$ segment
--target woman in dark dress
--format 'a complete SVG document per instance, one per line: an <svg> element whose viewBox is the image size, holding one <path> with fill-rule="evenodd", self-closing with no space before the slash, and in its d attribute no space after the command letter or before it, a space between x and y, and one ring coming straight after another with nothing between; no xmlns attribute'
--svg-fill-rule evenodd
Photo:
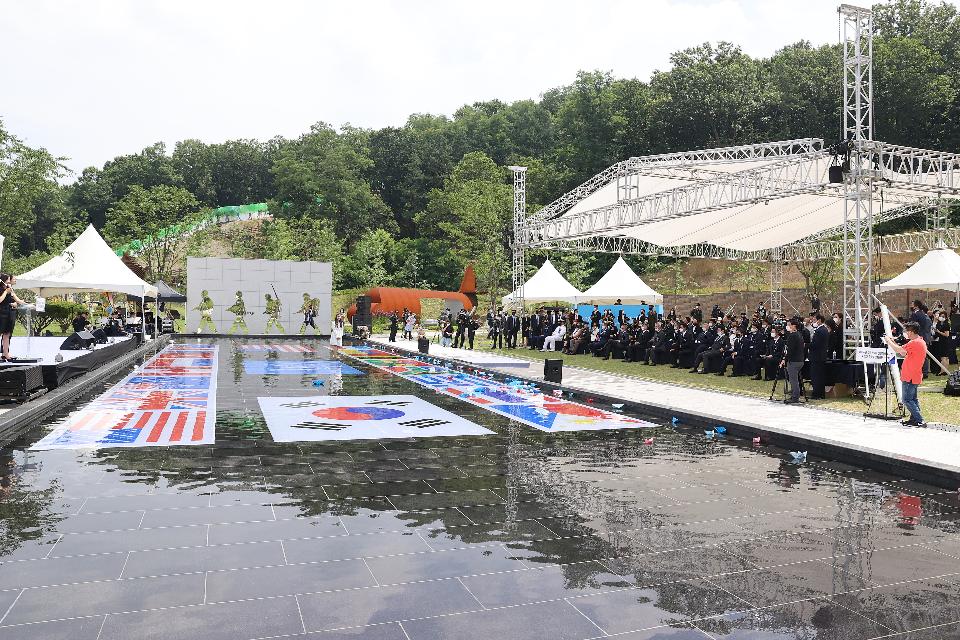
<svg viewBox="0 0 960 640"><path fill-rule="evenodd" d="M937 375L946 375L944 369L949 370L949 358L952 347L952 342L950 334L950 323L945 312L941 310L935 315L933 326L933 340L930 348L931 354L944 366Z"/></svg>
<svg viewBox="0 0 960 640"><path fill-rule="evenodd" d="M11 357L9 351L10 343L16 320L17 306L23 302L17 297L12 288L15 279L9 274L0 272L0 361L8 361Z"/></svg>

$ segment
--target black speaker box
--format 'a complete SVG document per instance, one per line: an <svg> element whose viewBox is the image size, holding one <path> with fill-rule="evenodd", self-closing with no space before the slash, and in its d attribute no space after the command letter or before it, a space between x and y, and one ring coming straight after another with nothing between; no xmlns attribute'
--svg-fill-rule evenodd
<svg viewBox="0 0 960 640"><path fill-rule="evenodd" d="M944 395L951 396L960 396L960 371L950 373L943 392Z"/></svg>
<svg viewBox="0 0 960 640"><path fill-rule="evenodd" d="M563 359L546 359L544 362L544 381L560 384L562 381L562 371Z"/></svg>
<svg viewBox="0 0 960 640"><path fill-rule="evenodd" d="M32 366L23 366L5 367L0 370L0 396L20 397L28 395L43 386L42 368L36 364Z"/></svg>
<svg viewBox="0 0 960 640"><path fill-rule="evenodd" d="M370 296L365 295L357 296L356 305L356 311L353 317L353 321L354 333L358 333L358 327L364 326L367 327L372 327L371 302Z"/></svg>
<svg viewBox="0 0 960 640"><path fill-rule="evenodd" d="M830 166L828 169L828 174L829 182L835 184L840 184L844 182L843 171L843 167L839 166Z"/></svg>
<svg viewBox="0 0 960 640"><path fill-rule="evenodd" d="M430 340L426 337L418 338L418 350L420 353L427 354L429 353Z"/></svg>
<svg viewBox="0 0 960 640"><path fill-rule="evenodd" d="M85 349L96 341L95 335L87 331L83 331L74 333L64 340L60 347L60 350L76 350Z"/></svg>

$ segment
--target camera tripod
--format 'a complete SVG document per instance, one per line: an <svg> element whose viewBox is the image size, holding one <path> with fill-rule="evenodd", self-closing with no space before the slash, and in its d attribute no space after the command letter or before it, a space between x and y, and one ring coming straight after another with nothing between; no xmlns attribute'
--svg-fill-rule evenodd
<svg viewBox="0 0 960 640"><path fill-rule="evenodd" d="M776 399L777 402L785 401L790 397L788 394L788 383L786 367L782 365L777 367L769 399L774 402L778 384L781 379L784 381L782 399ZM798 375L800 387L800 396L805 404L808 400L805 391L802 375Z"/></svg>

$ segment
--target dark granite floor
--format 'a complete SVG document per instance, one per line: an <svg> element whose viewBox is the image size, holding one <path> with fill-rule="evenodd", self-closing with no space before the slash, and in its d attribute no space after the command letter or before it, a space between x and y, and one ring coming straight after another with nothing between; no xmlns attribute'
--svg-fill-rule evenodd
<svg viewBox="0 0 960 640"><path fill-rule="evenodd" d="M234 341L221 340L216 446L26 452L50 425L40 427L2 454L0 522L0 639L246 639L277 637L364 638L384 640L473 639L724 639L807 638L849 640L885 637L917 640L960 638L960 502L956 493L815 458L797 467L783 451L667 426L653 430L551 434L539 432L377 371L312 386L313 377L245 375L242 358L329 358L331 354L242 353ZM351 395L413 394L497 432L493 435L426 439L285 444L271 442L256 400L263 395L315 395L334 392ZM656 447L642 444L653 433Z"/></svg>

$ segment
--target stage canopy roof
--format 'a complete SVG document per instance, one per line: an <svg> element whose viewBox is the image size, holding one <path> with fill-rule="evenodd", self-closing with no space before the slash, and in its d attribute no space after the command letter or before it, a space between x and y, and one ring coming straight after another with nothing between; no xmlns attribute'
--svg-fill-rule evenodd
<svg viewBox="0 0 960 640"><path fill-rule="evenodd" d="M541 267L523 286L523 299L527 302L563 302L576 303L583 295L559 273L548 259ZM519 300L519 289L502 298L502 305L507 306Z"/></svg>
<svg viewBox="0 0 960 640"><path fill-rule="evenodd" d="M878 290L883 291L903 289L960 291L960 255L950 249L943 248L931 250L913 265L902 273L888 281L878 285Z"/></svg>
<svg viewBox="0 0 960 640"><path fill-rule="evenodd" d="M609 304L620 300L623 304L654 303L662 303L664 297L652 289L632 270L623 258L619 257L614 265L592 286L581 294L580 301L598 304Z"/></svg>
<svg viewBox="0 0 960 640"><path fill-rule="evenodd" d="M91 224L65 250L38 267L17 277L17 287L35 290L41 296L60 295L81 292L115 292L138 296L156 297L157 287L144 281L130 270L106 243Z"/></svg>
<svg viewBox="0 0 960 640"><path fill-rule="evenodd" d="M528 248L596 250L598 244L615 251L632 251L628 246L611 245L610 240L649 243L654 250L632 250L655 253L656 247L671 248L704 244L736 251L761 251L793 244L808 238L835 233L844 224L846 185L831 182L829 172L837 157L818 139L804 139L631 158L613 165L525 220L521 244ZM960 191L960 156L871 142L880 161L873 195L873 212L877 221L903 215L924 196L956 197Z"/></svg>

